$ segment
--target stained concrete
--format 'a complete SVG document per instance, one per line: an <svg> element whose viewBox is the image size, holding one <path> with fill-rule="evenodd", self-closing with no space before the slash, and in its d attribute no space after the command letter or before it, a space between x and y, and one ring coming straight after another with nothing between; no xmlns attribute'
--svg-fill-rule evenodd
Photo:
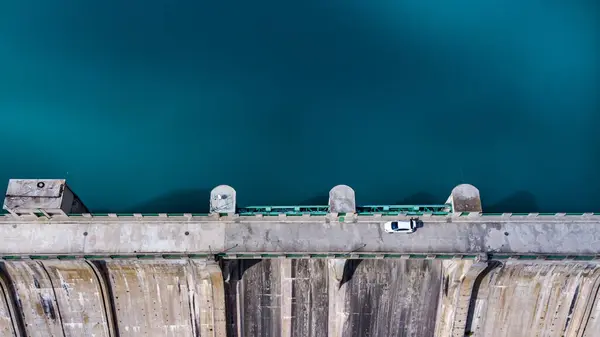
<svg viewBox="0 0 600 337"><path fill-rule="evenodd" d="M3 278L0 278L0 336L4 336L17 337L18 328L15 327L17 318L14 317L15 312L10 307L14 305L8 295L11 292Z"/></svg>
<svg viewBox="0 0 600 337"><path fill-rule="evenodd" d="M24 322L24 329L27 336L82 336L86 335L105 336L110 336L107 318L97 280L92 271L85 261L74 261L67 264L56 261L25 261L21 262L5 262L3 268L5 272L11 281L18 308Z"/></svg>
<svg viewBox="0 0 600 337"><path fill-rule="evenodd" d="M268 260L222 260L220 269L216 262L197 260L112 260L90 262L81 260L7 261L1 263L0 336L198 336L222 337L281 336L285 337L366 336L462 336L470 332L475 336L561 336L600 336L599 313L600 269L596 263L499 261L385 260L272 259Z"/></svg>
<svg viewBox="0 0 600 337"><path fill-rule="evenodd" d="M585 329L587 335L597 337L600 333L593 317L590 325L587 321L586 308L593 305L597 298L598 286L597 282L600 277L600 269L595 265L579 263L556 264L544 263L508 263L494 270L484 277L475 298L473 321L470 330L477 336L507 337L512 336L542 336L547 337L576 336Z"/></svg>
<svg viewBox="0 0 600 337"><path fill-rule="evenodd" d="M225 337L225 317L223 284L220 270L216 264L186 260L154 262L150 261L111 261L91 263L84 261L67 261L49 260L43 261L2 262L2 277L11 283L2 289L2 300L0 304L0 330L3 336L62 336L66 337L95 336L196 336ZM11 316L8 307L14 304L20 317ZM19 317L24 323L19 327Z"/></svg>
<svg viewBox="0 0 600 337"><path fill-rule="evenodd" d="M327 260L299 260L238 260L225 262L231 272L226 289L229 305L228 316L230 336L279 336L302 337L341 336L433 336L435 321L430 318L435 317L438 304L441 274L441 262L428 260L413 261L403 260L347 260L340 276L336 278L334 269ZM288 280L291 287L286 288Z"/></svg>
<svg viewBox="0 0 600 337"><path fill-rule="evenodd" d="M219 309L222 298L213 296L213 287L217 289L222 288L222 284L212 282L211 273L216 271L220 275L220 270L207 270L205 265L190 261L155 262L151 261L112 261L105 264L112 293L112 302L116 311L118 329L120 336L154 335L159 336L224 336L224 332L221 326L224 322L224 310ZM219 301L219 305L214 304Z"/></svg>

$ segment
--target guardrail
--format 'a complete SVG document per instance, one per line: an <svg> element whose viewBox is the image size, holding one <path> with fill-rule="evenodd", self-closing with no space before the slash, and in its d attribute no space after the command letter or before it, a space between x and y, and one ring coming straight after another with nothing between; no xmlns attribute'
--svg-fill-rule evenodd
<svg viewBox="0 0 600 337"><path fill-rule="evenodd" d="M483 256L490 260L505 261L509 260L518 261L588 261L600 262L600 255L531 254L508 254L494 253L472 254L454 254L450 253L430 254L406 253L375 253L371 252L359 253L355 252L345 253L336 252L331 253L239 253L219 252L214 254L206 253L197 253L179 254L173 253L139 254L98 254L80 255L76 254L66 255L45 255L41 254L17 255L6 255L0 256L1 260L10 261L23 260L114 260L131 259L135 260L170 259L310 259L387 259L414 259L421 260L425 259L444 260L474 260Z"/></svg>
<svg viewBox="0 0 600 337"><path fill-rule="evenodd" d="M380 214L387 216L401 215L416 216L427 214L439 216L444 216L452 213L452 207L448 204L443 204L439 205L369 205L356 207L356 214L359 216L371 216ZM241 216L277 216L281 215L292 216L300 216L304 215L313 216L326 216L329 212L329 206L319 205L308 205L306 206L251 206L239 208L236 213ZM110 213L118 216L133 216L141 214L143 216L160 216L162 213ZM166 213L168 217L185 216L185 213ZM103 216L108 216L109 213L91 213L94 217ZM211 214L201 213L188 213L194 216L208 216ZM82 216L82 214L68 214L68 216ZM1 210L0 215L9 213ZM44 213L39 213L38 216L43 217ZM346 214L339 213L342 216ZM225 216L228 214L221 214Z"/></svg>
<svg viewBox="0 0 600 337"><path fill-rule="evenodd" d="M251 216L255 215L272 216L277 216L281 214L292 215L303 215L305 214L323 216L321 215L326 215L329 211L329 206L308 206L250 206L246 207L238 208L237 214L241 216Z"/></svg>
<svg viewBox="0 0 600 337"><path fill-rule="evenodd" d="M460 213L442 212L393 212L368 212L356 213L357 216L362 217L379 215L384 216L423 216L446 217L450 216L457 217L479 216L486 217L521 218L550 217L557 217L562 216L571 217L600 216L600 212L577 213L573 212L567 213L494 213L464 212ZM182 217L186 218L193 217L200 217L211 218L215 216L226 217L230 215L225 213L219 214L197 213L72 213L67 215L68 218L100 218L104 217L115 218L130 218L134 217L151 218L165 217L170 218L175 218ZM256 213L258 212L251 213L247 212L236 215L247 217L252 216L278 216L282 215L289 216L312 216L310 217L326 216L328 212L318 212L304 213L295 211L283 213L270 211L272 212ZM0 219L11 214L6 212L0 212ZM35 214L40 218L45 218L44 214ZM338 216L344 217L346 214L341 213Z"/></svg>
<svg viewBox="0 0 600 337"><path fill-rule="evenodd" d="M356 214L360 215L389 214L397 215L402 214L412 215L430 213L438 215L445 215L452 212L452 206L449 204L441 205L368 205L356 207ZM311 206L253 206L243 207L238 209L238 214L242 216L262 215L265 216L277 216L281 214L292 215L326 215L329 211L329 207L321 205L313 205Z"/></svg>

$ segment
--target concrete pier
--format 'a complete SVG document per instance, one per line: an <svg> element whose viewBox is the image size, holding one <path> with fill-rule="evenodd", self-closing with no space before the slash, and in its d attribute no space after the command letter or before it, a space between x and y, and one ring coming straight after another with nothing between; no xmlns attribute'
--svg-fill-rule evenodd
<svg viewBox="0 0 600 337"><path fill-rule="evenodd" d="M0 218L0 336L180 336L241 337L276 336L295 337L402 336L583 337L600 336L600 216L593 214L481 214L479 192L464 186L457 189L470 193L453 193L451 212L433 212L434 207L383 207L379 209L423 209L419 215L384 212L361 214L350 188L341 188L343 199L330 201L330 210L323 215L322 207L279 207L285 211L271 216L272 210L242 215L231 212L235 200L234 189L221 186L211 194L212 213L207 215L76 214L22 203L23 212L12 212ZM414 234L387 234L382 231L382 222L418 217L420 225Z"/></svg>
<svg viewBox="0 0 600 337"><path fill-rule="evenodd" d="M480 194L478 189L472 185L468 184L462 184L457 186L453 189L448 201L452 206L454 213L467 212L482 212L482 206L481 201Z"/></svg>

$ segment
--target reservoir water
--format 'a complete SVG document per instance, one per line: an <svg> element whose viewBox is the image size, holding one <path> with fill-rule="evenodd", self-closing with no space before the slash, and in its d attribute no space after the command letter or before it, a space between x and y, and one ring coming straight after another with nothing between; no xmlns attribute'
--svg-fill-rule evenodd
<svg viewBox="0 0 600 337"><path fill-rule="evenodd" d="M326 202L328 189L337 184L346 183L356 189L358 203L437 203L445 201L452 187L466 181L480 188L485 211L539 212L548 211L600 211L600 13L600 1L506 1L265 1L131 0L127 1L23 0L0 3L0 144L0 189L4 190L8 178L64 178L93 211L204 211L208 205L208 190L219 184L230 184L238 191L238 204L313 204Z"/></svg>

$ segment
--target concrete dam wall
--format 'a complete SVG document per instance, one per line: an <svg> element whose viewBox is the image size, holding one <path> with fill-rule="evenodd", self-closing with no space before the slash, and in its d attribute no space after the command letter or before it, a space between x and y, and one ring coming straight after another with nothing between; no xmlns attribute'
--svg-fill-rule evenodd
<svg viewBox="0 0 600 337"><path fill-rule="evenodd" d="M511 261L482 263L477 261L407 260L266 259L262 260L222 260L220 265L213 261L188 260L41 261L6 261L1 263L0 336L220 336L235 337L264 336L309 337L332 336L515 336L598 336L600 332L600 308L598 292L600 285L600 269L595 263L581 262L560 263Z"/></svg>
<svg viewBox="0 0 600 337"><path fill-rule="evenodd" d="M600 336L600 213L511 214L483 214L478 190L470 185L457 185L446 203L438 205L356 205L354 190L342 184L331 189L328 206L278 206L236 207L236 190L222 184L211 191L210 214L92 214L62 180L10 180L3 207L9 213L0 215L0 337L118 337L123 336L182 337L409 337L596 337ZM411 234L387 233L386 225L400 220L411 224Z"/></svg>

